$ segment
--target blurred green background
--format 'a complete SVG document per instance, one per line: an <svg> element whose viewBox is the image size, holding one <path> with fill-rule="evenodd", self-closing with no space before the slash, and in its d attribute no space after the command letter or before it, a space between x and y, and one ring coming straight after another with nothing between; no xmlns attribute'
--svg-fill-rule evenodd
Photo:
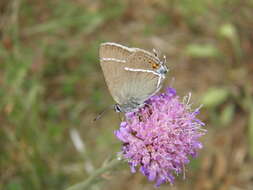
<svg viewBox="0 0 253 190"><path fill-rule="evenodd" d="M186 170L186 180L179 176L174 186L164 185L159 189L186 190L253 190L253 184L253 16L253 0L227 0L140 0L117 1L111 0L0 0L0 153L0 190L18 190L63 189L84 179L119 151L121 145L112 132L117 129L120 122L118 114L110 111L97 122L92 122L93 118L107 106L114 103L107 89L99 63L98 50L100 42L113 41L132 47L139 47L150 51L154 48L167 56L170 71L164 86L172 85L182 97L192 92L193 108L204 104L200 118L207 124L208 134L201 139L205 146L200 152L198 159L192 161ZM91 189L133 190L154 189L153 184L140 174L132 174L126 164L112 172L105 174Z"/></svg>

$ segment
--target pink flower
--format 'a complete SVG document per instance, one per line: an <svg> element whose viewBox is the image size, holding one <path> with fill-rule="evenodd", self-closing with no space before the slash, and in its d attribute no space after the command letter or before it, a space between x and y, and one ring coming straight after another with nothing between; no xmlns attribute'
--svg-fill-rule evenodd
<svg viewBox="0 0 253 190"><path fill-rule="evenodd" d="M191 112L189 102L182 102L176 94L175 88L168 88L165 93L151 97L146 103L146 105L135 112L126 113L126 121L122 122L119 129L115 133L118 139L123 142L122 151L123 157L127 159L130 165L132 172L136 172L137 167L141 171L143 175L147 176L150 181L156 181L156 187L166 182L173 184L174 182L174 175L177 175L183 172L184 165L188 164L190 160L189 157L196 157L198 149L203 148L199 138L207 132L201 127L205 124L203 123L195 117L199 113L199 109Z"/></svg>

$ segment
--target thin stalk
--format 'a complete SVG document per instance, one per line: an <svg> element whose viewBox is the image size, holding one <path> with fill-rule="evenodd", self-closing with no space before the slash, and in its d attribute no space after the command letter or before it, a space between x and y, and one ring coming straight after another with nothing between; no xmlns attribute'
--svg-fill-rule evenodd
<svg viewBox="0 0 253 190"><path fill-rule="evenodd" d="M122 160L116 159L115 159L106 164L105 166L98 169L93 172L90 177L89 177L85 180L82 182L76 184L67 188L66 190L81 190L90 189L90 186L94 184L94 180L95 182L99 176L104 173L109 171L116 167L121 163L123 163Z"/></svg>

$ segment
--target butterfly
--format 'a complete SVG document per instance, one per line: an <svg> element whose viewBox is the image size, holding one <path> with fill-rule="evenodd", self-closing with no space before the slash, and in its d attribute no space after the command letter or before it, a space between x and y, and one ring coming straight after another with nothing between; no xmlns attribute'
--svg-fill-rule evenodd
<svg viewBox="0 0 253 190"><path fill-rule="evenodd" d="M166 65L165 66L166 59L164 55L164 60L160 60L155 50L151 53L145 50L137 48L131 48L115 43L111 42L101 43L99 51L100 63L105 79L106 83L111 94L116 103L114 106L115 112L133 112L137 110L144 105L145 105L145 101L155 94L159 91L165 78L166 73L169 71Z"/></svg>

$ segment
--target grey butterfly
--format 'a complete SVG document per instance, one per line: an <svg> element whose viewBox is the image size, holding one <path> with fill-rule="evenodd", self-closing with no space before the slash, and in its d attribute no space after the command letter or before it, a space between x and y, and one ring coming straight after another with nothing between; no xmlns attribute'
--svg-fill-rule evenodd
<svg viewBox="0 0 253 190"><path fill-rule="evenodd" d="M135 111L139 108L143 106L145 101L160 90L162 83L165 78L165 74L169 71L165 64L165 57L163 61L159 59L156 52L151 53L142 49L136 48L129 48L119 44L110 42L106 42L101 44L99 50L100 62L108 88L113 98L116 102L114 108L116 112L130 112Z"/></svg>

